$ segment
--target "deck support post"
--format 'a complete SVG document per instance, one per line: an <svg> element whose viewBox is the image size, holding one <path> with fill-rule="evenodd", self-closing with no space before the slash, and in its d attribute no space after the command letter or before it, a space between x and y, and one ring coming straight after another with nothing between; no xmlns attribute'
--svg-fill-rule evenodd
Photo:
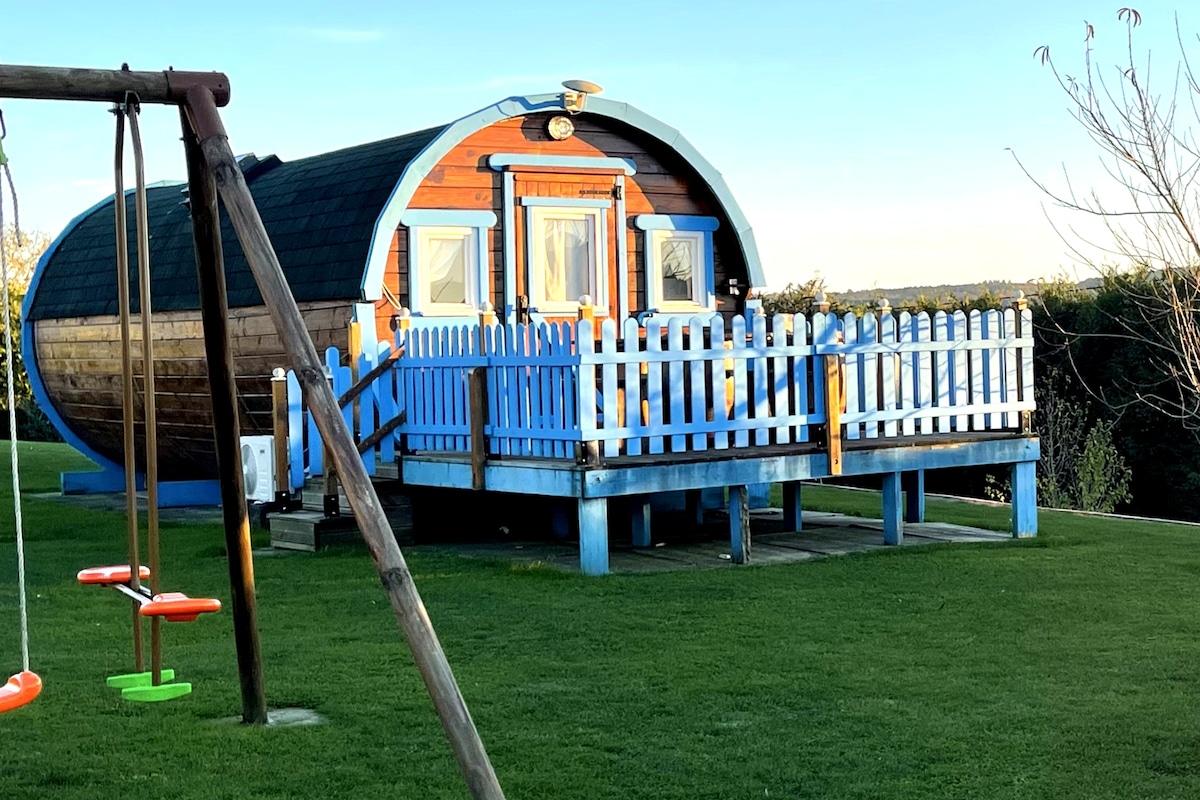
<svg viewBox="0 0 1200 800"><path fill-rule="evenodd" d="M570 536L571 532L571 526L570 513L573 509L570 508L570 501L555 500L551 508L551 532L556 538L564 539Z"/></svg>
<svg viewBox="0 0 1200 800"><path fill-rule="evenodd" d="M651 547L651 505L648 497L635 496L630 499L629 507L631 526L631 536L632 546L646 548Z"/></svg>
<svg viewBox="0 0 1200 800"><path fill-rule="evenodd" d="M257 624L256 597L248 510L245 497L236 383L228 321L229 316L218 211L216 181L209 169L187 113L181 110L181 122L187 167L190 208L212 409L213 428L219 475L220 492L231 593L231 608L242 701L242 721L249 724L264 725L268 722L261 653Z"/></svg>
<svg viewBox="0 0 1200 800"><path fill-rule="evenodd" d="M703 527L705 520L705 511L703 490L695 489L686 491L686 511L689 522L697 527Z"/></svg>
<svg viewBox="0 0 1200 800"><path fill-rule="evenodd" d="M922 523L925 519L925 470L917 470L903 473L902 480L902 487L905 494L905 506L904 521L910 523Z"/></svg>
<svg viewBox="0 0 1200 800"><path fill-rule="evenodd" d="M728 504L731 544L731 560L737 564L749 564L751 549L751 538L749 504L749 491L746 485L729 486L729 497Z"/></svg>
<svg viewBox="0 0 1200 800"><path fill-rule="evenodd" d="M608 498L578 498L578 511L580 559L581 571L586 575L593 576L609 574L608 526Z"/></svg>
<svg viewBox="0 0 1200 800"><path fill-rule="evenodd" d="M1036 462L1027 461L1013 463L1011 474L1012 498L1012 533L1015 538L1031 538L1036 536L1038 524L1037 513Z"/></svg>
<svg viewBox="0 0 1200 800"><path fill-rule="evenodd" d="M787 481L782 484L782 499L784 527L789 532L802 530L801 485L799 481Z"/></svg>
<svg viewBox="0 0 1200 800"><path fill-rule="evenodd" d="M901 472L892 472L883 474L882 494L883 498L883 520L884 528L883 537L885 545L900 545L903 541L903 529L901 477Z"/></svg>

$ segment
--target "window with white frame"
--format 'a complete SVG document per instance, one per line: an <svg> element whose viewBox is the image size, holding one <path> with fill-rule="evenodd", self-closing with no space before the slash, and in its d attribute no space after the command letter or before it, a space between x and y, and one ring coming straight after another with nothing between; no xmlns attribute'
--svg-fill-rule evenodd
<svg viewBox="0 0 1200 800"><path fill-rule="evenodd" d="M409 226L409 300L414 316L460 316L476 314L487 296L487 229L495 224L495 216L489 212L462 212L450 210L412 210L403 215L401 221Z"/></svg>
<svg viewBox="0 0 1200 800"><path fill-rule="evenodd" d="M671 215L639 215L634 221L636 226L645 231L645 254L648 310L664 312L692 312L700 310L715 310L715 292L713 274L712 234L717 222L714 218Z"/></svg>
<svg viewBox="0 0 1200 800"><path fill-rule="evenodd" d="M527 208L530 295L532 306L542 313L572 313L578 308L580 296L589 295L598 308L606 308L607 260L605 253L605 210L600 208L535 205Z"/></svg>

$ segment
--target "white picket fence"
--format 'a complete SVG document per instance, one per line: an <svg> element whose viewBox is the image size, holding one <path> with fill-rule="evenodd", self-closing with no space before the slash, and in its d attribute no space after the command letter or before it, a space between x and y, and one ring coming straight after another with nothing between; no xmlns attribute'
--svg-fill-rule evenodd
<svg viewBox="0 0 1200 800"><path fill-rule="evenodd" d="M605 458L613 458L793 444L810 441L813 426L826 424L824 356L837 356L842 366L845 407L841 415L844 439L880 439L1019 428L1022 413L1033 409L1032 321L1028 309L985 312L846 316L824 314L736 317L728 325L721 317L623 322L603 321L597 334L592 322L503 326L426 328L404 332L396 344L404 353L360 398L357 416L361 438L403 409L407 421L363 458L365 462L393 459L398 445L417 452L469 452L471 431L467 375L474 369L485 370L488 416L483 428L490 455L575 459L583 446L595 446ZM332 350L328 355L336 395L350 386L349 370ZM315 474L312 457L315 427L308 425L309 472ZM358 374L368 373L377 360L363 357Z"/></svg>

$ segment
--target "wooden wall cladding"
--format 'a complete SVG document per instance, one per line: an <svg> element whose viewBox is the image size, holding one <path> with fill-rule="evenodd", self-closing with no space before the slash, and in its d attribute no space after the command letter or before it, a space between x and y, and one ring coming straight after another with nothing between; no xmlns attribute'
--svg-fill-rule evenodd
<svg viewBox="0 0 1200 800"><path fill-rule="evenodd" d="M495 153L627 158L635 162L637 173L625 180L625 200L628 221L625 230L629 277L629 308L636 311L646 307L644 236L630 222L638 214L667 214L717 216L723 225L714 238L717 297L723 309L733 300L720 294L729 277L736 277L744 287L749 282L746 267L729 224L707 185L684 160L662 143L622 123L585 114L574 116L575 134L562 141L552 139L546 131L546 122L553 114L542 113L500 121L469 136L442 159L424 180L409 203L409 208L491 210L501 222L491 233L493 304L503 306L503 270L513 266L503 264L503 195L501 174L488 166L487 157ZM395 263L389 258L386 285L408 306L406 230L402 228L393 248ZM546 184L528 194L554 194L544 190L556 183L574 197L579 189L570 183L596 181L597 175L529 175L519 176ZM610 258L615 258L615 248L610 248Z"/></svg>
<svg viewBox="0 0 1200 800"><path fill-rule="evenodd" d="M113 316L37 321L34 328L36 363L48 395L61 416L84 442L116 463L123 463L121 335L118 317ZM217 472L211 424L211 406L200 311L156 313L153 324L155 393L158 427L159 472L164 481L215 477ZM289 366L284 348L265 307L231 309L230 322L242 435L268 434L272 433L270 377L273 368ZM327 301L300 304L312 340L320 352L333 345L345 351L353 306L349 302ZM135 313L133 324L133 365L138 453L144 452L143 401L144 379L140 323Z"/></svg>

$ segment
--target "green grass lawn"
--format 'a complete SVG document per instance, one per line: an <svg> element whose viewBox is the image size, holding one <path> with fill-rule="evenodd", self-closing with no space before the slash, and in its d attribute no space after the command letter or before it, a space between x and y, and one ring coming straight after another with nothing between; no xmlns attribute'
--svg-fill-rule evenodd
<svg viewBox="0 0 1200 800"><path fill-rule="evenodd" d="M930 546L770 567L591 578L412 549L407 553L420 589L508 798L1192 798L1200 796L1200 557L1195 528L1042 513L1040 538L1011 544ZM468 796L365 550L261 559L255 565L269 702L318 709L330 723L311 728L253 729L215 722L240 711L229 613L166 628L166 664L196 686L192 696L156 706L127 704L104 686L104 676L129 670L128 605L114 592L75 585L78 568L123 560L123 517L116 513L77 510L55 501L26 499L33 657L46 689L34 704L0 717L0 798L460 798ZM164 586L229 602L219 526L164 525ZM0 669L19 669L14 554L10 522L0 522ZM81 459L63 446L21 445L27 491L53 491L59 470L79 468ZM1007 509L929 501L929 518L1004 529ZM817 487L806 493L806 506L875 516L877 496Z"/></svg>

